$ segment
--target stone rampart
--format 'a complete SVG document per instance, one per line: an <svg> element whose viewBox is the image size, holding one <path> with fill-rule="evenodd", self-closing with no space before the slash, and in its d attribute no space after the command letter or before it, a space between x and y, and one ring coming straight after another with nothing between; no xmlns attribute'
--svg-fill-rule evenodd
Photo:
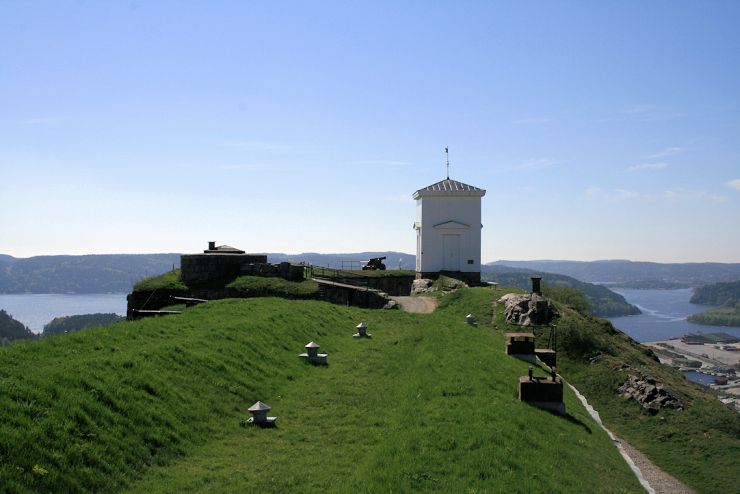
<svg viewBox="0 0 740 494"><path fill-rule="evenodd" d="M285 262L275 264L267 263L267 255L261 254L206 253L206 254L181 255L181 278L184 283L190 285L222 283L226 284L238 276L245 275L268 277L279 277L292 281L299 281L304 279L304 266Z"/></svg>
<svg viewBox="0 0 740 494"><path fill-rule="evenodd" d="M320 285L322 299L335 304L351 306L363 308L380 309L387 307L391 301L385 293L379 290L331 283L323 284Z"/></svg>
<svg viewBox="0 0 740 494"><path fill-rule="evenodd" d="M280 277L287 280L294 281L300 281L304 279L305 267L299 264L293 264L286 262L282 262L278 264L270 264L266 263L246 263L241 265L239 275L246 275L268 277Z"/></svg>
<svg viewBox="0 0 740 494"><path fill-rule="evenodd" d="M229 254L209 253L207 254L187 254L181 256L181 278L184 283L189 284L220 282L227 282L232 280L241 274L241 266L251 263L267 263L267 256L263 254Z"/></svg>
<svg viewBox="0 0 740 494"><path fill-rule="evenodd" d="M170 297L175 296L197 298L208 300L216 300L230 298L282 297L281 298L301 300L315 299L319 298L319 293L297 294L289 294L268 289L259 289L246 292L240 290L228 288L192 288L185 291L159 290L153 291L141 291L130 293L127 297L127 319L133 320L133 310L157 310L180 303Z"/></svg>

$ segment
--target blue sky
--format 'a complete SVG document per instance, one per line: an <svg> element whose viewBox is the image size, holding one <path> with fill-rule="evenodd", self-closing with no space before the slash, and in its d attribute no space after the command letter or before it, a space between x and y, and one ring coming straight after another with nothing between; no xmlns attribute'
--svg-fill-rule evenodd
<svg viewBox="0 0 740 494"><path fill-rule="evenodd" d="M740 262L740 12L738 1L344 2L128 2L6 1L0 1L0 252L21 257L44 254L196 252L210 239L252 251L274 252L396 250L412 253L415 247L413 191L445 178L443 147L450 146L450 177L488 190L483 202L483 259L626 259L668 262L701 261Z"/></svg>

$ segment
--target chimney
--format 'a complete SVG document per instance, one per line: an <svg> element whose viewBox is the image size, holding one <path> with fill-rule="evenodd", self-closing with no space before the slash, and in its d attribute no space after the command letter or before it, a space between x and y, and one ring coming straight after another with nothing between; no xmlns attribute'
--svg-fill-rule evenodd
<svg viewBox="0 0 740 494"><path fill-rule="evenodd" d="M367 326L364 322L360 322L355 328L359 331L352 336L355 338L370 338L373 336L369 333L367 333Z"/></svg>
<svg viewBox="0 0 740 494"><path fill-rule="evenodd" d="M307 352L299 355L300 358L314 364L327 365L327 358L328 354L322 354L318 353L320 347L316 342L310 341L305 347Z"/></svg>
<svg viewBox="0 0 740 494"><path fill-rule="evenodd" d="M540 277L531 277L532 285L532 293L537 293L535 294L541 295L541 288L540 283L542 278Z"/></svg>
<svg viewBox="0 0 740 494"><path fill-rule="evenodd" d="M216 248L216 242L214 241L209 241L208 244L208 249L211 250L215 250Z"/></svg>
<svg viewBox="0 0 740 494"><path fill-rule="evenodd" d="M247 423L264 427L271 427L276 425L277 417L270 417L266 415L272 407L261 401L258 401L247 409L253 415L247 421Z"/></svg>

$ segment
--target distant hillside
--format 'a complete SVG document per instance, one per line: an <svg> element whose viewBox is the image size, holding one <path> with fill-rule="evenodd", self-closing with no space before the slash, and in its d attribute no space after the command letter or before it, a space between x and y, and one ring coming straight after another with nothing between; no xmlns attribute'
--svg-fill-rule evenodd
<svg viewBox="0 0 740 494"><path fill-rule="evenodd" d="M518 261L500 260L488 265L517 267L567 275L582 281L594 283L607 283L626 288L684 288L701 286L706 284L740 279L740 263L668 263L636 262L624 260L610 260L589 262L552 260Z"/></svg>
<svg viewBox="0 0 740 494"><path fill-rule="evenodd" d="M714 305L721 306L697 314L691 315L688 319L689 322L719 326L729 326L740 327L740 281L736 281L725 283L718 283L698 288L689 302L704 305Z"/></svg>
<svg viewBox="0 0 740 494"><path fill-rule="evenodd" d="M516 287L527 291L531 289L531 277L537 275L543 277L543 287L546 293L548 287L566 287L578 289L584 294L588 302L590 314L605 317L612 317L641 314L640 310L635 306L628 303L623 296L614 292L603 286L583 282L568 276L526 269L495 265L485 265L481 276L484 281L494 281L502 285Z"/></svg>
<svg viewBox="0 0 740 494"><path fill-rule="evenodd" d="M40 256L28 258L16 258L9 256L0 256L0 293L122 293L130 291L135 282L144 277L162 273L172 269L173 265L179 268L180 254L121 254L116 255L50 256Z"/></svg>
<svg viewBox="0 0 740 494"><path fill-rule="evenodd" d="M36 338L36 335L20 322L16 320L4 310L0 309L0 341L4 344L21 339L31 339Z"/></svg>
<svg viewBox="0 0 740 494"><path fill-rule="evenodd" d="M733 305L740 300L740 281L733 281L735 282L718 283L701 287L696 289L690 301L693 304L707 305L726 306Z"/></svg>
<svg viewBox="0 0 740 494"><path fill-rule="evenodd" d="M180 266L180 253L162 254L126 254L70 256L42 256L27 258L17 258L0 254L0 293L121 293L130 291L135 282L146 277L160 274ZM505 266L566 275L584 282L607 282L626 287L631 286L638 288L664 288L693 287L721 281L732 281L740 278L740 264L703 263L699 264L664 264L626 261L601 261L589 262L567 261L498 261L482 267L486 273L486 266ZM281 253L268 253L268 261L273 262L302 262L335 268L357 269L362 261L375 257L386 257L385 264L389 270L402 269L415 269L415 255L393 251L375 251L369 252L330 254L312 253L289 254Z"/></svg>
<svg viewBox="0 0 740 494"><path fill-rule="evenodd" d="M165 254L125 254L66 256L41 256L26 258L18 258L0 254L0 293L6 294L25 293L119 293L130 292L134 284L143 278L160 274L179 267L181 254L175 253ZM400 259L402 269L415 269L415 255L391 251L389 252L369 252L338 254L305 253L299 254L268 253L268 262L304 262L316 265L338 268L357 269L360 261L366 261L372 257L387 257L385 263L389 270L398 269Z"/></svg>
<svg viewBox="0 0 740 494"><path fill-rule="evenodd" d="M42 334L45 337L60 334L74 332L86 328L96 326L106 326L124 320L125 318L116 314L110 313L96 313L94 314L87 314L56 317L44 326Z"/></svg>

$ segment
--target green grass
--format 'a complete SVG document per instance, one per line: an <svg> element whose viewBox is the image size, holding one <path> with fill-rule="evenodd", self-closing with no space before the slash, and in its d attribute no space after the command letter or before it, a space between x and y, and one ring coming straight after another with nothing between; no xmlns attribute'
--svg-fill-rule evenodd
<svg viewBox="0 0 740 494"><path fill-rule="evenodd" d="M689 381L678 371L660 364L653 359L649 350L615 329L609 322L581 314L571 308L559 305L564 317L557 323L558 345L558 368L588 399L611 430L650 457L655 463L699 492L740 492L737 481L740 476L737 460L740 456L740 416L720 403L715 394ZM634 401L619 397L617 391L629 374L643 373L654 377L679 396L686 406L684 411L664 410L655 415L650 414ZM546 341L550 328L535 328L538 341ZM496 325L502 328L506 326L499 313ZM599 356L590 364L590 358Z"/></svg>
<svg viewBox="0 0 740 494"><path fill-rule="evenodd" d="M191 288L198 289L225 289L235 296L254 294L264 296L290 296L307 297L318 293L318 285L314 280L290 281L276 277L250 276L240 276L224 286L208 284L189 287L180 278L180 270L176 269L160 275L143 279L134 285L133 292L163 292L186 295Z"/></svg>
<svg viewBox="0 0 740 494"><path fill-rule="evenodd" d="M179 268L171 271L158 275L145 278L136 283L133 288L133 292L142 291L166 290L171 291L188 291L188 286L182 282L180 276L181 272Z"/></svg>
<svg viewBox="0 0 740 494"><path fill-rule="evenodd" d="M561 418L517 401L516 378L526 373L527 364L503 355L503 332L491 329L491 297L502 294L490 289L471 289L445 296L438 310L429 315L347 308L320 302L265 298L217 301L191 308L181 315L131 322L0 349L0 486L6 492L257 492L325 491L346 492L640 492L640 487L605 434L593 423L572 394L565 392L569 415ZM259 399L271 405L279 420L276 429L241 427L248 406ZM316 340L329 355L329 367L308 366L296 357L308 340ZM354 325L367 321L373 339L353 340ZM477 329L467 326L463 317L473 311L482 323Z"/></svg>
<svg viewBox="0 0 740 494"><path fill-rule="evenodd" d="M241 276L225 286L227 288L237 292L252 293L259 293L263 292L270 295L279 296L284 295L291 296L309 296L318 294L318 283L312 280L306 280L299 282L286 280L281 278L275 277Z"/></svg>

